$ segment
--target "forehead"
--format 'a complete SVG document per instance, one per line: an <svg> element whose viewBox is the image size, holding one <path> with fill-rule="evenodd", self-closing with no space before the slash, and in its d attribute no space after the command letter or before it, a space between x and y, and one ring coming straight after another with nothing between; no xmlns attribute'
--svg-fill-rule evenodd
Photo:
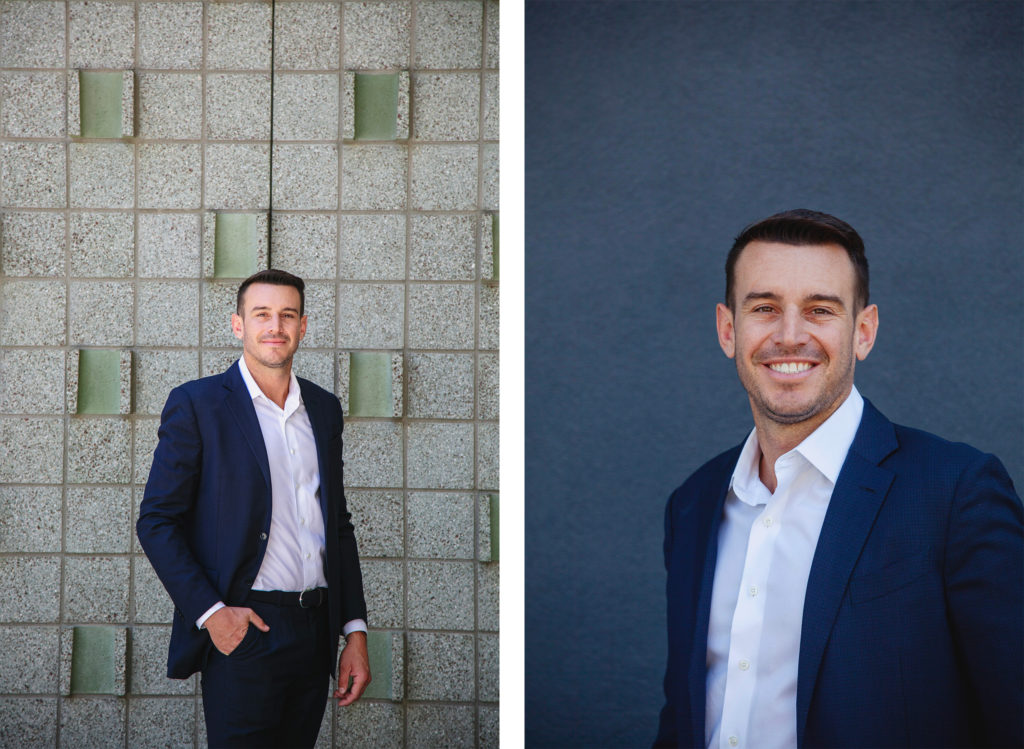
<svg viewBox="0 0 1024 749"><path fill-rule="evenodd" d="M736 262L734 273L735 299L742 300L747 294L765 292L781 295L805 296L815 294L825 294L841 296L852 301L855 295L856 273L854 266L845 249L835 244L813 245L794 245L756 240L745 246Z"/></svg>
<svg viewBox="0 0 1024 749"><path fill-rule="evenodd" d="M268 307L275 309L293 308L298 311L300 304L300 296L298 291L294 286L260 283L254 283L247 288L244 294L243 303L246 311L259 307Z"/></svg>

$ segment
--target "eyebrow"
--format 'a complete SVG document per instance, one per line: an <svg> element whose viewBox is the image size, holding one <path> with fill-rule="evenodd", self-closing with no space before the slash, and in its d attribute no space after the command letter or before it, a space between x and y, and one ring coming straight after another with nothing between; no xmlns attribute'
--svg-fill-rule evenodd
<svg viewBox="0 0 1024 749"><path fill-rule="evenodd" d="M825 294L812 294L804 297L803 302L830 302L839 306L845 310L846 305L842 298L838 296ZM781 298L778 294L767 291L752 291L745 296L743 302L746 304L753 301L765 300L778 302Z"/></svg>
<svg viewBox="0 0 1024 749"><path fill-rule="evenodd" d="M265 306L257 306L250 309L250 312L253 313L260 311L266 310L270 311L271 307L263 305ZM286 307L281 310L283 312L293 312L298 313L299 309L288 307Z"/></svg>

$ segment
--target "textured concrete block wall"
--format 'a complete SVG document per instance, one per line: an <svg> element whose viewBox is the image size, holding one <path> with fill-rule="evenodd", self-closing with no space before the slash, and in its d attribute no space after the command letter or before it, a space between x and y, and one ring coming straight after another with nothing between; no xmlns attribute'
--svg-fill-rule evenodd
<svg viewBox="0 0 1024 749"><path fill-rule="evenodd" d="M228 325L238 280L218 276L217 212L253 214L251 263L287 269L306 278L309 331L296 360L296 371L338 394L347 416L353 353L379 353L359 361L360 377L391 377L391 397L376 391L370 416L349 416L346 428L346 477L361 550L380 689L351 708L327 708L320 746L385 747L497 746L498 731L498 565L490 515L498 489L498 289L493 253L498 207L498 5L494 0L370 0L366 2L201 2L0 0L0 746L204 746L198 679L171 681L163 675L172 605L134 538L134 525L154 446L160 410L171 386L223 370L241 353ZM357 73L392 74L392 129L356 131ZM115 73L100 118L111 137L84 137L80 112L100 99L82 70ZM394 131L394 139L368 140L362 135ZM120 137L115 110L121 90Z"/></svg>

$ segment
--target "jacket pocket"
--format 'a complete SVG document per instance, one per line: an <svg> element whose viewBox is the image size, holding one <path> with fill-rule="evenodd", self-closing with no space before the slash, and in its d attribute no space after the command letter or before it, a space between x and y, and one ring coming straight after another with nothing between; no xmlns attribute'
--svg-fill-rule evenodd
<svg viewBox="0 0 1024 749"><path fill-rule="evenodd" d="M851 603L862 603L881 597L908 587L927 574L932 566L932 551L925 551L920 553L888 563L885 567L860 574L855 573L851 578L849 587Z"/></svg>

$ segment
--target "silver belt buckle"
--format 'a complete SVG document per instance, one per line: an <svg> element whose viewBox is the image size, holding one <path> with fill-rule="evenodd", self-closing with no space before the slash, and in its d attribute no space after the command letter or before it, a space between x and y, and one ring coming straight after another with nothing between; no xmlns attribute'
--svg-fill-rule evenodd
<svg viewBox="0 0 1024 749"><path fill-rule="evenodd" d="M304 603L305 595L312 592L317 589L307 589L301 592L300 591L299 604L300 608L313 608L313 605L307 605Z"/></svg>

